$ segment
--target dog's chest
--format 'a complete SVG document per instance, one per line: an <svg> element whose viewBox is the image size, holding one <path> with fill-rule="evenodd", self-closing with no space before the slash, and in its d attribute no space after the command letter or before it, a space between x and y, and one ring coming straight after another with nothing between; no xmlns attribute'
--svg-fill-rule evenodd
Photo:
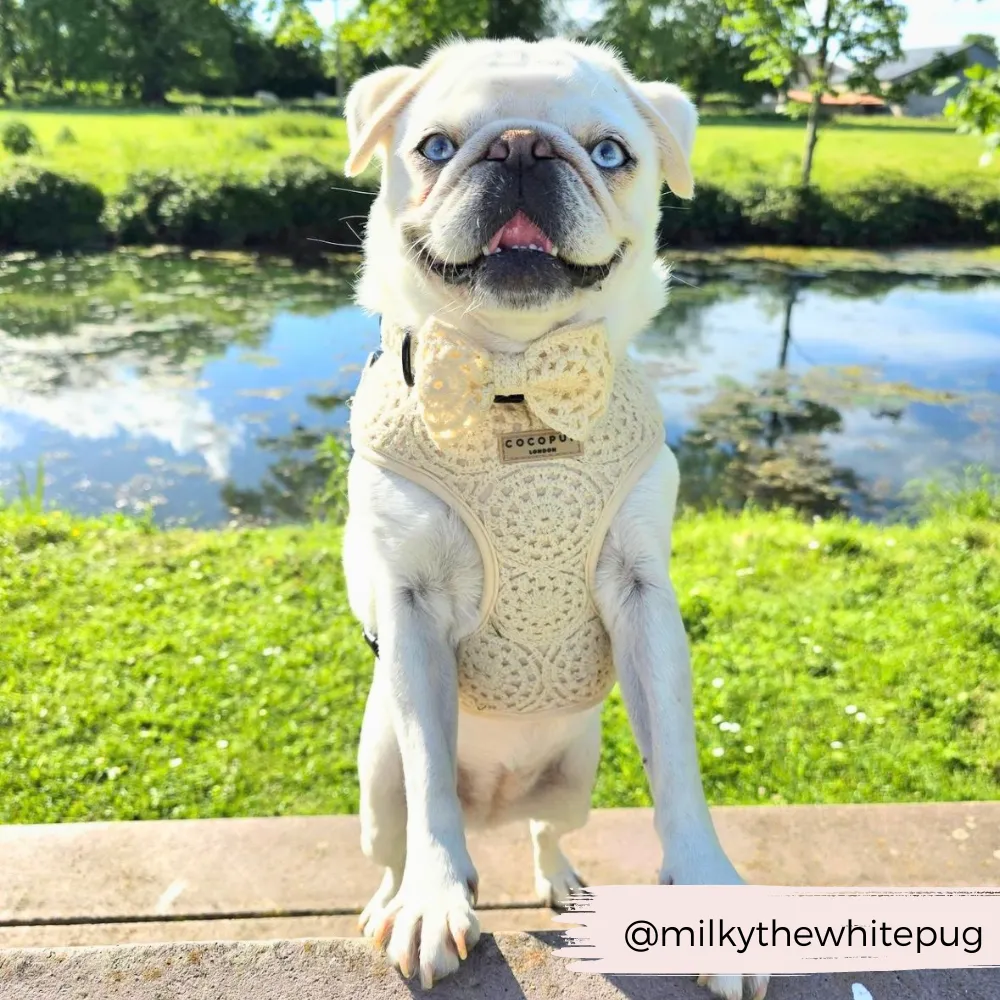
<svg viewBox="0 0 1000 1000"><path fill-rule="evenodd" d="M657 400L635 367L627 361L617 368L608 409L586 442L576 442L545 427L524 403L495 403L486 416L443 450L429 437L411 394L389 355L383 355L364 375L351 411L351 440L357 453L430 489L458 511L479 546L484 568L484 591L478 627L459 642L459 694L464 710L492 715L522 715L579 711L604 699L614 681L610 642L591 595L597 558L611 520L629 490L657 456L665 438Z"/></svg>

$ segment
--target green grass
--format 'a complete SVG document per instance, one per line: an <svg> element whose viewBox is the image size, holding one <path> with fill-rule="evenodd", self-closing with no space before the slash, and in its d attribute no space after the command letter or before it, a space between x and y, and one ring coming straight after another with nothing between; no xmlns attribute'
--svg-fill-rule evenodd
<svg viewBox="0 0 1000 1000"><path fill-rule="evenodd" d="M816 151L813 180L821 187L834 189L886 173L898 173L933 188L952 185L964 178L980 184L1000 182L1000 161L985 169L977 166L983 145L977 137L956 134L953 128L942 122L926 122L919 120L870 120L845 118L836 120L821 131ZM737 120L706 122L696 136L694 163L696 179L732 189L755 174L789 183L798 182L804 140L804 126L796 123L743 125Z"/></svg>
<svg viewBox="0 0 1000 1000"><path fill-rule="evenodd" d="M0 130L8 120L22 120L31 126L41 146L41 154L16 158L0 150L0 171L7 169L17 160L33 162L95 182L105 193L119 192L132 172L166 168L210 174L238 172L262 174L280 158L302 153L341 167L347 154L346 134L343 121L311 112L274 111L253 115L195 114L95 111L4 111L0 113ZM63 129L70 129L76 142L56 141Z"/></svg>
<svg viewBox="0 0 1000 1000"><path fill-rule="evenodd" d="M130 172L167 167L218 174L236 171L262 173L281 156L310 154L340 169L347 153L343 121L317 113L284 110L254 114L244 114L74 110L0 110L0 128L11 119L25 120L37 135L42 151L29 159L93 181L107 193L119 192ZM834 188L885 172L897 172L937 188L966 179L980 184L1000 182L1000 159L987 169L976 167L981 145L975 137L957 136L951 127L939 121L844 118L834 121L820 136L814 177L821 186ZM697 135L694 168L697 179L731 189L756 176L788 184L797 180L804 136L804 125L780 120L764 125L758 119L708 117ZM56 142L65 127L75 135L76 143ZM0 170L9 168L14 158L0 151Z"/></svg>
<svg viewBox="0 0 1000 1000"><path fill-rule="evenodd" d="M87 521L18 504L0 512L0 610L3 668L0 678L0 823L339 812L357 808L354 758L371 661L347 608L340 566L338 528L326 525L203 532L158 530L122 519ZM1000 794L1000 508L994 483L984 482L969 502L939 493L929 498L927 519L913 526L875 527L848 521L807 523L785 514L685 515L676 529L674 575L693 645L698 733L708 796L717 803L996 799ZM617 693L605 711L605 750L594 802L604 806L648 803L645 781Z"/></svg>

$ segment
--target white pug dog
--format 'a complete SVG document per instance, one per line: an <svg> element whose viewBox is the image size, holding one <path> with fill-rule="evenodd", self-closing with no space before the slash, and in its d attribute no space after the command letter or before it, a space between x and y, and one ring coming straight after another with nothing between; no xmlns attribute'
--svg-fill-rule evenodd
<svg viewBox="0 0 1000 1000"><path fill-rule="evenodd" d="M552 40L453 43L437 51L420 68L393 67L371 74L353 86L346 105L352 176L378 155L383 179L368 222L358 302L382 318L384 352L375 365L401 385L412 382L413 346L392 331L418 331L431 319L460 334L459 343L495 358L514 358L557 329L601 324L613 364L624 365L628 345L666 302L666 273L657 260L658 200L663 181L681 198L694 194L690 162L697 112L681 91L666 83L638 83L605 47ZM561 713L485 714L467 710L461 695L460 645L480 624L486 579L482 540L470 528L472 521L425 484L356 453L351 463L344 557L351 606L379 651L362 729L359 762L363 849L386 872L361 919L362 930L381 944L404 975L418 973L424 986L456 970L480 935L474 908L478 876L466 847L465 825L529 820L538 893L554 905L582 883L558 845L562 835L586 823L599 756L601 704ZM655 801L655 826L663 848L661 883L736 884L741 880L719 844L705 800L696 751L688 645L668 571L679 469L659 427L654 455L609 519L598 540L589 596L599 615ZM767 977L706 975L699 980L720 998L764 997Z"/></svg>

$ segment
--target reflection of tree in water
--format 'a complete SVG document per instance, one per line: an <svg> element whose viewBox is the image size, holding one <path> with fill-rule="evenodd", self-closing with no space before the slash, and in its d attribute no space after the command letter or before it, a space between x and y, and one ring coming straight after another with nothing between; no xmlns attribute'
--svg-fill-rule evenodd
<svg viewBox="0 0 1000 1000"><path fill-rule="evenodd" d="M346 477L347 449L343 438L327 429L311 429L298 423L287 434L257 438L257 446L276 457L257 487L242 488L229 481L221 489L222 501L237 520L261 523L280 521L299 521L316 518L341 520L346 512ZM321 413L330 413L345 408L346 397L336 394L307 396L307 403Z"/></svg>
<svg viewBox="0 0 1000 1000"><path fill-rule="evenodd" d="M675 447L681 470L682 499L697 506L723 505L738 507L750 501L765 507L788 506L824 516L847 510L851 503L866 498L867 491L851 469L833 464L821 435L841 431L842 419L838 409L804 395L800 380L787 372L789 348L792 341L792 319L801 284L791 279L783 285L783 321L776 371L760 376L753 387L726 380L715 397L698 412L696 426L685 433Z"/></svg>

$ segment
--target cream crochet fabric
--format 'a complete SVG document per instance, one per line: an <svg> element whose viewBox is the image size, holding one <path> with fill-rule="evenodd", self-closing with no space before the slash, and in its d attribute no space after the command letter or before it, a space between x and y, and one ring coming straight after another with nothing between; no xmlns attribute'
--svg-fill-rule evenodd
<svg viewBox="0 0 1000 1000"><path fill-rule="evenodd" d="M602 327L573 328L563 340L546 338L541 349L511 356L483 355L469 345L416 344L413 351L416 385L408 388L401 373L399 331L386 330L383 353L364 373L351 409L352 445L358 454L431 490L459 513L478 543L484 566L484 587L477 627L460 641L458 651L459 697L463 710L496 715L555 714L590 707L604 699L615 680L609 639L591 595L598 556L611 520L630 490L655 459L665 440L659 403L638 369L628 360L612 366ZM580 446L552 431L538 442L538 431L565 421L577 415L585 439ZM581 391L578 370L606 364L607 391L599 378ZM576 395L565 411L552 404L544 422L537 415L560 395L560 381ZM493 403L493 396L525 392L525 403ZM432 353L445 360L428 384ZM481 385L485 397L471 402L470 380ZM520 460L503 461L505 448ZM552 447L532 449L529 440ZM439 405L426 405L440 393ZM525 386L529 368L536 372Z"/></svg>

